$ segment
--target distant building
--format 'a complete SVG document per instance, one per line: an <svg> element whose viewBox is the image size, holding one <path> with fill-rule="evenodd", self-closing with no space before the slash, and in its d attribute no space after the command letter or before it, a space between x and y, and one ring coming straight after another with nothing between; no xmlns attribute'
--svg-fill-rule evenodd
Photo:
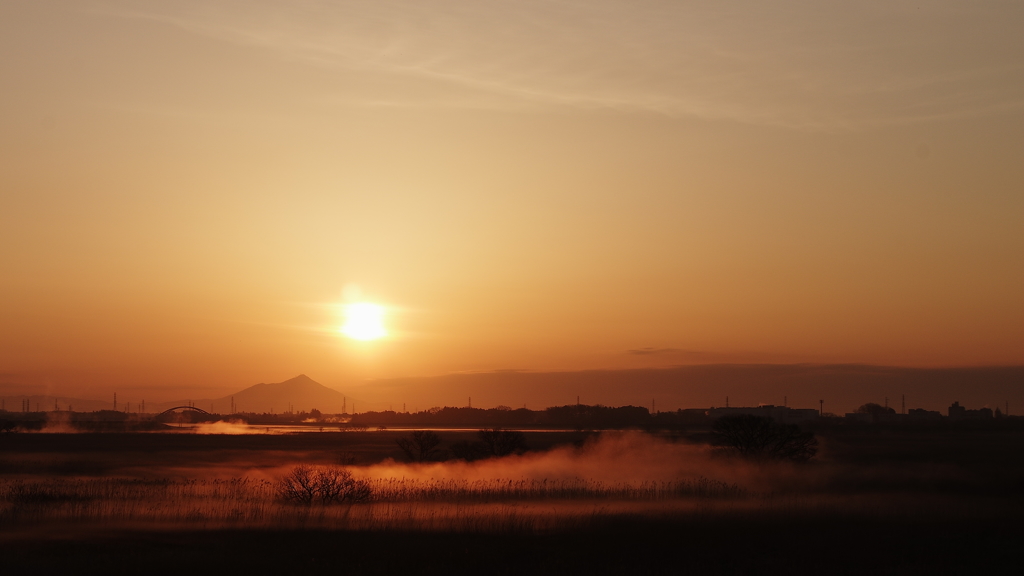
<svg viewBox="0 0 1024 576"><path fill-rule="evenodd" d="M791 423L802 422L819 418L819 412L815 409L796 409L783 406L765 405L754 407L738 407L712 408L707 411L707 416L713 420L725 416L750 415L768 418L781 423Z"/></svg>
<svg viewBox="0 0 1024 576"><path fill-rule="evenodd" d="M978 420L993 419L993 414L992 410L988 408L972 409L967 409L961 405L956 400L948 409L948 416L950 420Z"/></svg>

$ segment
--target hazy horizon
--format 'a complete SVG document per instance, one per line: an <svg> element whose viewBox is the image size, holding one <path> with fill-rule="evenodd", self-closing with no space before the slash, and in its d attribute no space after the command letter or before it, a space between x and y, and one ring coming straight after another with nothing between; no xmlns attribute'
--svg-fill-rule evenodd
<svg viewBox="0 0 1024 576"><path fill-rule="evenodd" d="M784 405L795 408L821 409L841 415L867 403L885 404L899 410L922 409L944 412L953 401L972 408L988 407L1012 414L1024 403L1024 367L907 368L865 365L791 364L706 364L673 367L542 372L515 370L484 371L409 378L380 379L343 387L302 374L276 383L256 383L240 388L199 388L179 390L138 388L90 390L88 395L72 398L51 387L0 383L0 398L6 399L10 411L27 397L41 409L67 409L72 403L78 412L112 408L115 393L121 410L139 411L143 401L149 413L188 403L215 413L308 411L315 409L328 413L380 411L417 412L434 407L471 407L488 409L500 406L537 409L574 404L647 407L651 412L722 406Z"/></svg>

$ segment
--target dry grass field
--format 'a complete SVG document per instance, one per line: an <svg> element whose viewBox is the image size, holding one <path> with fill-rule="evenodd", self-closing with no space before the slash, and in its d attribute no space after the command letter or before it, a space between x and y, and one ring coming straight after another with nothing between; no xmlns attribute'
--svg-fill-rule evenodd
<svg viewBox="0 0 1024 576"><path fill-rule="evenodd" d="M259 573L298 573L327 568L365 573L811 573L973 573L979 568L997 574L1014 566L1024 503L1024 437L1013 431L916 431L866 429L819 433L823 452L806 464L750 463L721 456L698 442L632 433L595 434L539 432L526 435L532 450L522 455L471 462L405 463L396 442L406 432L386 431L305 433L285 435L121 434L10 434L0 437L0 560L23 573L53 573L54 569L115 574L149 562L149 572L173 571L186 558L201 570L243 565ZM302 503L286 496L281 483L300 466L342 471L367 490L359 499ZM472 438L473 432L442 432L442 447Z"/></svg>

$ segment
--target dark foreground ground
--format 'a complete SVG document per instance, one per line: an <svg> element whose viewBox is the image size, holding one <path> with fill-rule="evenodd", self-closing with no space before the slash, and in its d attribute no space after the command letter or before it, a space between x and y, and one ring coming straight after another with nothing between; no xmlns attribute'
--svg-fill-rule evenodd
<svg viewBox="0 0 1024 576"><path fill-rule="evenodd" d="M712 510L683 517L603 516L572 530L542 532L529 529L467 532L234 529L124 531L112 527L72 526L31 531L15 526L0 531L0 574L397 574L946 574L1019 574L1024 566L1024 433L995 430L855 428L820 432L823 452L807 469L829 479L813 489L831 497L879 498L881 510L906 498L934 497L935 506L925 511L860 513L823 508L723 513ZM0 479L167 474L183 468L186 475L225 466L232 469L274 467L290 462L365 464L402 456L394 444L399 432L305 434L285 436L210 436L167 434L21 434L0 437ZM581 442L585 437L575 433L538 433L528 436L531 447L538 449ZM448 443L473 437L468 432L441 434ZM974 513L973 501L989 503L983 513Z"/></svg>
<svg viewBox="0 0 1024 576"><path fill-rule="evenodd" d="M272 531L163 532L136 534L109 533L70 540L19 540L0 543L0 555L5 574L179 574L199 573L308 574L329 573L352 574L803 574L1020 574L1022 530L1018 519L980 525L939 525L908 520L882 523L821 518L765 522L712 519L696 523L621 520L575 532L543 535L513 534L466 534L386 532Z"/></svg>

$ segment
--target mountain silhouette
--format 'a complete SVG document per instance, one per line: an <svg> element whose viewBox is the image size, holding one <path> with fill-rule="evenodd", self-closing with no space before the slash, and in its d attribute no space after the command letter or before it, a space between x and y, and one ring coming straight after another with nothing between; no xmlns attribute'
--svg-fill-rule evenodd
<svg viewBox="0 0 1024 576"><path fill-rule="evenodd" d="M273 412L280 413L289 411L305 412L315 409L325 413L340 413L346 408L351 411L352 399L335 390L318 383L304 374L279 383L263 383L257 384L231 395L209 401L216 412L229 413L231 409L231 401L233 396L236 412ZM198 405L205 409L205 404Z"/></svg>
<svg viewBox="0 0 1024 576"><path fill-rule="evenodd" d="M467 406L471 397L473 407L487 408L499 405L537 409L576 403L578 396L581 403L617 406L631 404L667 410L724 406L728 395L733 406L755 406L763 403L802 408L819 408L819 399L824 399L824 412L848 413L867 401L897 403L905 396L908 408L921 407L944 412L953 400L977 406L1024 405L1024 366L943 368L914 368L845 364L708 364L662 368L591 370L553 372L500 371L374 380L352 388L359 395L358 410L380 410L406 402L411 412L436 406Z"/></svg>

